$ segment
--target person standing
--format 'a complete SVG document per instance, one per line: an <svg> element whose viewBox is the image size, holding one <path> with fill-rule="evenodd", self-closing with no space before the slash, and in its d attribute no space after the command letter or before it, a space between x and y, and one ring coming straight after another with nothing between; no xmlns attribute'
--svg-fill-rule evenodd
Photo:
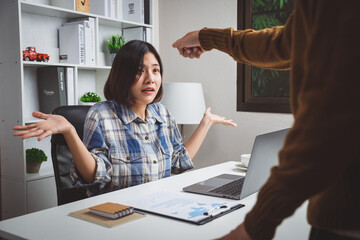
<svg viewBox="0 0 360 240"><path fill-rule="evenodd" d="M204 28L199 31L190 32L173 43L173 47L177 49L180 55L190 58L199 58L207 51L215 49L228 53L233 59L239 62L263 68L279 70L290 70L290 89L291 108L294 119L294 123L287 136L283 147L279 153L279 165L272 169L271 175L259 192L256 204L246 216L245 221L221 239L272 239L277 226L294 212L304 201L309 200L307 219L312 227L309 239L360 239L360 155L360 110L358 96L360 84L357 68L359 63L360 49L360 38L353 26L360 23L360 1L350 0L345 2L318 0L296 0L294 10L285 25L256 31L251 29L235 31L231 28L223 29Z"/></svg>

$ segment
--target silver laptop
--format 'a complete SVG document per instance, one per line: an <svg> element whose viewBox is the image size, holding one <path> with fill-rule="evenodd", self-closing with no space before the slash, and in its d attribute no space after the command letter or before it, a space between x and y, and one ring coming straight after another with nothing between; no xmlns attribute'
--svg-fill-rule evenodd
<svg viewBox="0 0 360 240"><path fill-rule="evenodd" d="M260 188L266 181L270 175L270 171L273 166L278 165L278 151L282 148L286 134L289 129L285 129L268 133L257 136L254 143L247 171L246 176L242 176L230 174L224 174L213 177L201 182L196 183L182 189L187 192L202 194L219 197L234 199L242 199L260 190Z"/></svg>

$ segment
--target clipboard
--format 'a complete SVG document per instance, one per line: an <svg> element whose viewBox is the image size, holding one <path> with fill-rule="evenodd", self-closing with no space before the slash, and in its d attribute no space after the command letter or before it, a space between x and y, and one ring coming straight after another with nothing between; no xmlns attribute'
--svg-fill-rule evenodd
<svg viewBox="0 0 360 240"><path fill-rule="evenodd" d="M237 201L200 195L196 195L183 192L158 192L139 198L128 201L125 204L133 206L136 210L183 221L198 225L202 225L245 206Z"/></svg>

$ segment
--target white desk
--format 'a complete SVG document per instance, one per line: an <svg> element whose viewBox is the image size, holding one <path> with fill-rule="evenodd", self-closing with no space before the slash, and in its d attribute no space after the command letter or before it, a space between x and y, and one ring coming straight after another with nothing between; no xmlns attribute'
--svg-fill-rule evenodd
<svg viewBox="0 0 360 240"><path fill-rule="evenodd" d="M170 190L181 191L183 187L221 173L229 173L242 175L245 174L236 167L237 162L227 162L225 163L191 171L164 179L117 191L72 203L29 214L3 221L0 222L0 237L4 237L10 239L34 239L38 240L45 239L85 239L89 240L94 239L142 239L171 240L195 239L199 240L204 239L213 239L223 236L242 222L246 214L253 206L256 200L256 193L240 201L246 206L230 213L206 224L200 226L164 217L148 214L144 218L112 228L108 228L82 220L68 216L68 213L108 201L119 202L132 199L143 195L166 190ZM276 234L275 239L307 239L309 230L308 226L305 219L305 206L302 206L290 219L285 221L278 229Z"/></svg>

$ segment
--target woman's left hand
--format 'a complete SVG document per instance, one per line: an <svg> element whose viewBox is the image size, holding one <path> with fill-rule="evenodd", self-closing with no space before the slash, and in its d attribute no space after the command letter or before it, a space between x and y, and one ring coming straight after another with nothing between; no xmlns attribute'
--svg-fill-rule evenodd
<svg viewBox="0 0 360 240"><path fill-rule="evenodd" d="M224 124L222 125L237 127L237 124L232 121L234 120L228 119L227 119L218 115L211 113L211 109L212 108L208 107L205 112L204 114L204 118L202 119L206 119L208 120L213 124Z"/></svg>
<svg viewBox="0 0 360 240"><path fill-rule="evenodd" d="M210 129L213 124L224 124L222 125L237 127L237 124L233 122L233 120L229 120L224 117L211 113L211 107L207 108L201 121L195 131L185 144L185 148L186 148L191 158L192 159L193 159L199 149L205 138L209 129Z"/></svg>

